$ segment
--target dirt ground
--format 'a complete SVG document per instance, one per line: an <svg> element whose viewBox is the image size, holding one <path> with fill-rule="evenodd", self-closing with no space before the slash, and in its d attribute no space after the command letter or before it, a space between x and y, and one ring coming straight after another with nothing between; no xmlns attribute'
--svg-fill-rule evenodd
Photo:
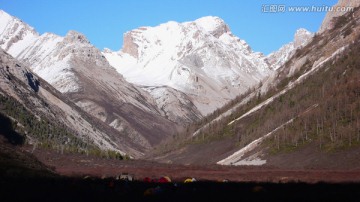
<svg viewBox="0 0 360 202"><path fill-rule="evenodd" d="M203 181L219 181L228 180L232 182L278 182L282 183L293 182L305 182L309 183L326 182L330 183L345 182L360 182L360 168L342 170L336 169L318 169L314 168L304 169L283 169L275 167L264 166L260 167L248 166L237 167L233 166L225 166L213 165L201 166L187 165L165 164L142 160L119 160L98 158L77 154L60 154L53 151L43 150L37 149L33 153L37 158L60 174L68 176L79 176L110 177L114 177L122 173L128 173L134 175L136 179L141 181L146 177L157 179L163 176L168 176L174 181L182 181L187 178L191 177ZM26 149L31 151L31 147Z"/></svg>
<svg viewBox="0 0 360 202"><path fill-rule="evenodd" d="M360 169L287 169L276 167L234 167L214 165L196 165L164 164L142 160L117 160L98 158L77 154L62 154L51 150L37 149L33 151L31 147L0 145L0 162L3 174L0 171L0 201L60 201L190 201L240 201L289 201L359 201L360 195ZM132 182L117 180L112 178L122 173L128 173L134 175L136 181ZM169 176L173 183L147 182L142 181L146 177L157 179L163 176ZM188 177L193 177L198 180L194 183L182 183ZM50 169L62 175L55 175ZM229 180L224 184L224 179ZM9 161L13 166L8 165Z"/></svg>

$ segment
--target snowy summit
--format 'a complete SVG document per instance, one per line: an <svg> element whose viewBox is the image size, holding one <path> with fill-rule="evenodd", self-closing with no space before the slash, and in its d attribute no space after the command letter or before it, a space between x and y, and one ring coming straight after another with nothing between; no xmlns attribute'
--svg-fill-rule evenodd
<svg viewBox="0 0 360 202"><path fill-rule="evenodd" d="M229 27L221 18L208 16L189 22L180 23L171 21L155 27L142 27L125 33L123 47L120 51L114 52L104 51L103 54L112 66L130 82L144 87L169 87L185 93L191 97L191 102L193 102L203 115L210 113L227 102L231 99L257 84L263 79L271 73L266 62L264 57L260 54L253 52L247 43L232 34Z"/></svg>

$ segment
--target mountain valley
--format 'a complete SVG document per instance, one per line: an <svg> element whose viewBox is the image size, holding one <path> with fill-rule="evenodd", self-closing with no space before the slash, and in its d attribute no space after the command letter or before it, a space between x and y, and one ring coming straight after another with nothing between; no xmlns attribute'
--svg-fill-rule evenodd
<svg viewBox="0 0 360 202"><path fill-rule="evenodd" d="M25 171L29 165L35 167L36 172L57 173L69 176L87 174L96 176L113 175L117 172L135 172L142 177L148 172L154 175L158 172L171 173L179 179L198 173L202 180L219 180L229 175L237 181L251 180L242 173L242 179L234 177L242 168L255 179L257 175L248 171L254 169L264 175L259 181L272 178L262 172L280 170L271 181L283 181L281 173L296 170L315 170L314 178L304 179L308 182L317 181L326 174L316 172L320 170L358 171L360 167L360 65L358 57L360 50L360 4L356 1L340 0L336 6L354 6L353 11L339 14L327 14L318 32L312 33L302 27L295 32L293 41L268 55L253 51L249 44L232 33L230 28L223 19L211 15L187 22L170 21L153 27L145 26L126 32L123 37L123 48L115 51L109 49L99 50L82 34L76 31L70 31L64 36L48 33L39 34L34 28L17 18L0 9L0 143L6 154L0 163L18 166L18 161L11 162L11 153L26 161ZM292 180L302 180L300 175L292 173ZM338 175L331 180L338 181ZM218 172L220 177L211 175Z"/></svg>

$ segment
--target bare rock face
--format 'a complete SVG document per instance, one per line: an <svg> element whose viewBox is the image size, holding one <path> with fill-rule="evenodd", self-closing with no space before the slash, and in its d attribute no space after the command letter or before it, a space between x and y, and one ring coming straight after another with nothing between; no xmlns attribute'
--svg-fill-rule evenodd
<svg viewBox="0 0 360 202"><path fill-rule="evenodd" d="M31 90L35 92L38 92L40 87L40 82L37 76L35 76L32 72L27 69L21 66L23 66L24 65L14 59L4 51L5 50L0 49L0 82L3 88L4 87L10 84L13 79L16 78L20 80L24 84L28 84L22 86L27 88L27 90ZM8 92L13 95L13 91L12 93Z"/></svg>
<svg viewBox="0 0 360 202"><path fill-rule="evenodd" d="M95 65L102 68L107 69L111 68L108 63L107 61L102 55L100 51L90 43L86 36L81 33L74 31L69 31L64 38L62 42L58 44L58 48L57 48L64 56L71 55L71 56L74 60L81 59L85 61L91 65Z"/></svg>
<svg viewBox="0 0 360 202"><path fill-rule="evenodd" d="M134 38L133 38L132 34L134 34L134 32L127 32L126 34L125 32L123 39L123 52L128 54L135 58L138 58L138 45L134 42Z"/></svg>
<svg viewBox="0 0 360 202"><path fill-rule="evenodd" d="M327 30L332 29L334 25L334 18L341 16L348 12L349 11L340 10L343 9L344 9L347 7L352 7L354 8L360 6L360 1L358 0L339 0L339 2L335 5L333 6L333 10L327 13L320 28L318 32L321 33L322 33ZM337 10L339 8L341 9L339 10Z"/></svg>
<svg viewBox="0 0 360 202"><path fill-rule="evenodd" d="M64 39L64 42L67 43L77 43L75 42L90 44L90 43L86 37L86 36L81 33L72 30L68 32Z"/></svg>

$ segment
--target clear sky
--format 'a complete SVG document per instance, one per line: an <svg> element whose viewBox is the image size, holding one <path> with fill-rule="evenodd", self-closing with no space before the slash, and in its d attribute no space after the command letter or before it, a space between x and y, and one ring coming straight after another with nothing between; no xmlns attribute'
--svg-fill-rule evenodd
<svg viewBox="0 0 360 202"><path fill-rule="evenodd" d="M317 31L324 17L327 12L288 12L289 6L333 6L338 0L125 0L11 0L0 0L0 8L6 12L21 19L36 29L39 33L50 32L63 36L70 30L75 30L85 34L90 41L101 50L106 47L118 51L122 46L123 33L141 26L153 26L170 21L184 22L191 21L204 16L219 16L229 25L233 34L246 41L254 50L267 54L277 49L286 43L292 41L295 31L299 28L305 28L313 32ZM286 12L270 13L270 5L285 5Z"/></svg>

